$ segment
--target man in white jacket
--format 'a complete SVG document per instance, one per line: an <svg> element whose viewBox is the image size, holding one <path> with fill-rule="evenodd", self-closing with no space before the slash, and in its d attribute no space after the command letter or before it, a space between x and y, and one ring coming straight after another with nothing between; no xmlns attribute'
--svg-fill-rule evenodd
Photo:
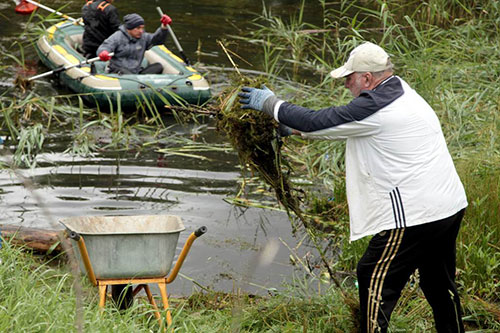
<svg viewBox="0 0 500 333"><path fill-rule="evenodd" d="M270 115L291 133L300 134L305 137L333 140L346 138L346 185L349 208L351 241L373 235L363 257L358 263L357 272L362 319L361 328L363 332L386 332L391 314L410 275L418 268L421 287L433 310L437 332L463 332L460 303L455 281L456 239L467 202L465 192L447 148L438 118L431 107L404 81L393 73L392 64L387 53L377 45L367 42L354 49L345 64L330 73L333 78L345 78L345 87L351 91L354 98L348 105L329 107L315 111L280 100L267 88L260 89L245 87L239 94L243 108L258 110Z"/></svg>

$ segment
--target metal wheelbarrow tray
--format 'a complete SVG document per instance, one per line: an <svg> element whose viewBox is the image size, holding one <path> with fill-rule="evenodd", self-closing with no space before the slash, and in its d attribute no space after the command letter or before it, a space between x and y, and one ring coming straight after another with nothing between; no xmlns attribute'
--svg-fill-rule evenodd
<svg viewBox="0 0 500 333"><path fill-rule="evenodd" d="M175 253L180 232L186 230L180 218L172 215L143 215L141 216L120 216L74 217L61 220L62 224L70 231L78 234L84 238L88 254L96 279L108 279L142 277L164 277L169 273ZM75 252L79 262L81 270L85 272L85 268L80 251L74 246ZM77 244L77 240L73 238L73 243Z"/></svg>

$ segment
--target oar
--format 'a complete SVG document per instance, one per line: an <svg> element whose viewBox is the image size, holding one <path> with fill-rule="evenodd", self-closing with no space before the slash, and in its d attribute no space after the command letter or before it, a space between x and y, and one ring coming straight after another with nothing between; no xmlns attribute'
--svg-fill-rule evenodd
<svg viewBox="0 0 500 333"><path fill-rule="evenodd" d="M16 5L16 9L24 3L29 3L53 13L73 22L74 24L78 24L83 25L82 21L71 17L58 11L44 5L36 2L32 0L21 0L21 2L17 7ZM31 11L31 12L24 11L23 13L29 14L37 8L35 6Z"/></svg>
<svg viewBox="0 0 500 333"><path fill-rule="evenodd" d="M187 57L184 53L182 47L179 42L175 34L170 26L171 25L167 25L168 32L169 32L182 58L186 64L186 65L190 65L189 59ZM162 15L163 17L163 13L160 7L158 5L157 10L161 17Z"/></svg>
<svg viewBox="0 0 500 333"><path fill-rule="evenodd" d="M41 78L70 69L75 67L79 67L83 65L90 64L101 59L98 57L94 58L88 59L79 63L65 66L62 66L48 72L43 73L29 78L27 80L28 82L31 81ZM113 53L109 53L110 58L111 57L115 54L112 52Z"/></svg>

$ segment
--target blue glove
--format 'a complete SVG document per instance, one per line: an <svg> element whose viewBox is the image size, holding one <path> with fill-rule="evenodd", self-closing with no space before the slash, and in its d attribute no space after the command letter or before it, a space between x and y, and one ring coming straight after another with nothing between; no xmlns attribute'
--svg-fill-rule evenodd
<svg viewBox="0 0 500 333"><path fill-rule="evenodd" d="M243 97L238 101L242 104L241 109L251 109L255 110L262 111L272 116L273 110L267 110L270 108L264 108L264 103L270 96L275 98L275 94L264 85L263 84L262 89L247 87L243 87L242 92L238 93L238 97Z"/></svg>

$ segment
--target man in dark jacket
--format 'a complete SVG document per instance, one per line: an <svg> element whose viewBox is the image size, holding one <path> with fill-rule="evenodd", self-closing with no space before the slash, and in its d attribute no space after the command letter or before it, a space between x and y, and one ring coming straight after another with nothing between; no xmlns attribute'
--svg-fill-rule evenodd
<svg viewBox="0 0 500 333"><path fill-rule="evenodd" d="M95 56L97 49L102 43L103 41L116 31L117 31L121 23L119 17L117 9L112 4L114 0L88 0L86 4L82 7L82 16L84 24L83 44L82 48L87 58Z"/></svg>
<svg viewBox="0 0 500 333"><path fill-rule="evenodd" d="M159 45L164 43L168 33L167 27L172 21L169 16L163 15L161 19L161 27L157 29L155 33L151 34L144 31L144 19L139 15L134 13L124 16L124 25L121 25L117 31L104 41L97 51L98 55L102 61L107 61L111 59L109 66L109 73L130 74L161 74L163 71L163 66L159 63L150 64L145 68L141 67L145 51L155 45ZM108 54L114 52L112 59Z"/></svg>

